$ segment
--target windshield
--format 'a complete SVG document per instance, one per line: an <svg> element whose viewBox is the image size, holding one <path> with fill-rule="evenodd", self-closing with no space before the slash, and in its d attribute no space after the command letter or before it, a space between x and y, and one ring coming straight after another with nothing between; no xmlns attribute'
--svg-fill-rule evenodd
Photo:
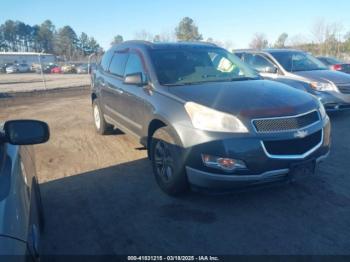
<svg viewBox="0 0 350 262"><path fill-rule="evenodd" d="M257 73L256 73L246 65L237 57L225 50L220 48L204 47L183 47L175 49L166 49L152 50L151 55L152 61L160 84L165 85L178 85L197 84L209 82L223 82L256 79L260 79Z"/></svg>
<svg viewBox="0 0 350 262"><path fill-rule="evenodd" d="M285 70L289 72L304 71L323 70L327 70L327 68L323 63L313 56L303 52L293 52L290 51L286 52L272 52L271 54L281 65Z"/></svg>

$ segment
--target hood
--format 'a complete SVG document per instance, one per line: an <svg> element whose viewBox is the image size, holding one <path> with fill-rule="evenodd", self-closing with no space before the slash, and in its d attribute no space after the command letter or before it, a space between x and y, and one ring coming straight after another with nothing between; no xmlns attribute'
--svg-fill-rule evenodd
<svg viewBox="0 0 350 262"><path fill-rule="evenodd" d="M307 71L293 72L292 74L305 78L305 80L323 82L327 82L331 81L335 84L339 84L350 83L350 75L342 72L329 70L314 70L312 71Z"/></svg>
<svg viewBox="0 0 350 262"><path fill-rule="evenodd" d="M253 80L251 81L245 81L218 83L211 83L196 85L169 87L169 92L177 96L181 99L187 101L192 101L220 111L251 119L253 118L270 117L294 115L307 112L314 109L319 105L315 98L307 93L277 82L265 80Z"/></svg>

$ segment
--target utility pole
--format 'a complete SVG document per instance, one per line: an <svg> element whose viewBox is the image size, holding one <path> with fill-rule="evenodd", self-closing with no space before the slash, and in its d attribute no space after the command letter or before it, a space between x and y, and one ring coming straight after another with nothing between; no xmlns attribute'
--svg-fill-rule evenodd
<svg viewBox="0 0 350 262"><path fill-rule="evenodd" d="M39 53L38 57L40 66L42 80L44 85L45 90L47 89L46 82L43 70L43 67L41 59L41 54L43 53Z"/></svg>
<svg viewBox="0 0 350 262"><path fill-rule="evenodd" d="M91 61L92 57L93 57L97 54L93 53L90 55L89 54L88 61L88 74L91 74L90 70L91 68Z"/></svg>

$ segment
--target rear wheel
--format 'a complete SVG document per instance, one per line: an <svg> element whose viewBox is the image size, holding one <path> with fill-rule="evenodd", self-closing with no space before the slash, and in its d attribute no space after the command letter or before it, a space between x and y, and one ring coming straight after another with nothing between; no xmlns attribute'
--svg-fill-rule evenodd
<svg viewBox="0 0 350 262"><path fill-rule="evenodd" d="M93 115L94 125L96 130L99 134L104 135L108 133L112 128L112 125L108 124L105 120L103 114L102 114L100 106L97 99L96 98L93 102L92 108L93 110Z"/></svg>
<svg viewBox="0 0 350 262"><path fill-rule="evenodd" d="M183 155L180 148L176 145L175 141L175 137L172 133L168 127L162 127L155 132L152 139L151 144L151 158L153 170L156 180L161 189L166 193L173 196L179 195L185 193L189 189L185 167L183 159L182 160Z"/></svg>

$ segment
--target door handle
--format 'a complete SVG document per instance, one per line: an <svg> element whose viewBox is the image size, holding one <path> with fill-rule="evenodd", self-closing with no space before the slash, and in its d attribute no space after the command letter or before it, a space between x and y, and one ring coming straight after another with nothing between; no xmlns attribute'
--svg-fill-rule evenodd
<svg viewBox="0 0 350 262"><path fill-rule="evenodd" d="M116 89L116 92L119 94L123 94L124 92L124 91L120 89Z"/></svg>

